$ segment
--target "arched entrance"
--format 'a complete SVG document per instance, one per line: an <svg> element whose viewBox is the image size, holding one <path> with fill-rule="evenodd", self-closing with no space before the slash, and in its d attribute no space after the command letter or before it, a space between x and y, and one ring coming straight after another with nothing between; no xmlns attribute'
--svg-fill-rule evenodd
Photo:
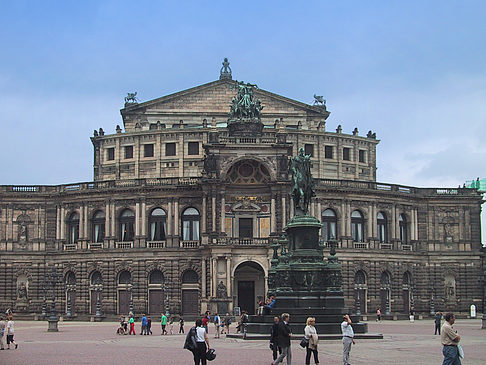
<svg viewBox="0 0 486 365"><path fill-rule="evenodd" d="M390 275L387 271L383 271L381 275L380 282L381 286L380 290L381 304L381 308L385 308L385 314L389 315L391 311L390 306L391 308L391 279Z"/></svg>
<svg viewBox="0 0 486 365"><path fill-rule="evenodd" d="M76 278L74 272L70 271L66 273L64 281L65 285L65 301L66 305L65 312L68 317L73 315L75 312L76 290Z"/></svg>
<svg viewBox="0 0 486 365"><path fill-rule="evenodd" d="M99 305L101 313L103 294L103 281L101 273L99 271L95 271L91 274L90 283L90 314L95 314L97 311L97 306Z"/></svg>
<svg viewBox="0 0 486 365"><path fill-rule="evenodd" d="M236 302L241 311L246 311L250 314L255 314L257 298L261 297L264 298L265 294L265 274L261 265L252 261L248 261L238 265L235 270L234 275L234 285L237 295Z"/></svg>
<svg viewBox="0 0 486 365"><path fill-rule="evenodd" d="M130 305L132 300L131 296L132 284L131 273L125 270L120 272L118 278L118 283L117 287L118 291L118 314L128 314L130 311Z"/></svg>
<svg viewBox="0 0 486 365"><path fill-rule="evenodd" d="M402 286L403 308L403 312L408 314L410 312L411 302L411 288L412 284L411 275L408 271L403 274Z"/></svg>
<svg viewBox="0 0 486 365"><path fill-rule="evenodd" d="M360 270L356 272L354 284L355 284L355 289L356 313L361 313L359 314L367 313L367 284L366 275L364 271Z"/></svg>
<svg viewBox="0 0 486 365"><path fill-rule="evenodd" d="M196 271L192 270L186 270L182 276L182 314L185 316L193 316L199 314L199 277Z"/></svg>
<svg viewBox="0 0 486 365"><path fill-rule="evenodd" d="M149 288L148 286L149 294L149 308L148 313L152 315L159 315L163 313L165 305L163 289L164 279L163 273L159 270L153 270L149 276Z"/></svg>

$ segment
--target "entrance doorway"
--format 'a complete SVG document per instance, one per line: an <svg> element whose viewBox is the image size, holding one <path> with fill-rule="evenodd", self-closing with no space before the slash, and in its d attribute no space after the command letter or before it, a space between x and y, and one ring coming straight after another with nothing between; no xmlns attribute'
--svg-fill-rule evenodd
<svg viewBox="0 0 486 365"><path fill-rule="evenodd" d="M239 264L236 268L234 274L235 281L233 286L236 290L237 298L236 296L235 306L239 306L243 312L243 310L247 311L249 315L255 314L257 297L265 297L265 274L263 269L260 264L250 261Z"/></svg>
<svg viewBox="0 0 486 365"><path fill-rule="evenodd" d="M242 238L252 238L253 236L253 218L239 218L239 237Z"/></svg>
<svg viewBox="0 0 486 365"><path fill-rule="evenodd" d="M241 311L245 311L251 314L255 313L255 281L238 281L238 305L241 309Z"/></svg>

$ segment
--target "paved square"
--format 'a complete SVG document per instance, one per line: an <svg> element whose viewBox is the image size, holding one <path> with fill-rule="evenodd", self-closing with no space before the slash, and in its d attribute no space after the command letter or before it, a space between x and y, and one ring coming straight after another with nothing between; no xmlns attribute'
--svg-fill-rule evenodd
<svg viewBox="0 0 486 365"><path fill-rule="evenodd" d="M25 365L58 364L70 365L85 364L141 364L145 365L158 364L193 365L192 354L188 351L182 349L185 336L176 334L161 336L160 324L153 323L153 336L139 336L140 324L136 324L137 336L119 336L115 334L117 323L109 322L103 323L59 322L59 333L47 333L47 322L16 321L16 340L19 344L19 350L0 351L0 364ZM403 321L369 322L369 332L383 332L384 340L358 340L351 352L351 361L352 365L391 364L441 364L442 360L440 338L433 335L434 325L430 319L411 323ZM210 345L216 349L217 359L209 364L225 365L236 364L269 365L272 359L267 341L247 341L235 339L226 339L224 335L219 339L214 339L214 328L210 326ZM458 319L455 326L462 338L462 343L466 356L463 365L486 364L486 330L480 330L481 321ZM341 356L342 344L338 340L321 342L319 346L320 365L333 364L341 365ZM293 364L304 364L305 353L296 340L292 345ZM293 323L294 332L299 332L297 324ZM190 326L186 324L186 333ZM174 326L175 333L179 327Z"/></svg>

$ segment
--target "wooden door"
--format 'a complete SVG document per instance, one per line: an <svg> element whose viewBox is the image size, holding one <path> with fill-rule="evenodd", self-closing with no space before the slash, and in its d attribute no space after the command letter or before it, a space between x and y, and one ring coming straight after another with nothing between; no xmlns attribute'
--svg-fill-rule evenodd
<svg viewBox="0 0 486 365"><path fill-rule="evenodd" d="M199 314L198 305L198 290L183 290L182 293L182 312L184 316L189 315L195 315Z"/></svg>
<svg viewBox="0 0 486 365"><path fill-rule="evenodd" d="M159 289L153 289L149 290L149 309L148 313L152 315L159 315L165 312L165 305L163 291Z"/></svg>
<svg viewBox="0 0 486 365"><path fill-rule="evenodd" d="M125 315L129 313L130 297L130 293L126 290L119 290L118 293L118 314L122 314Z"/></svg>
<svg viewBox="0 0 486 365"><path fill-rule="evenodd" d="M242 312L244 310L251 314L255 313L255 281L238 281L238 305L241 309Z"/></svg>

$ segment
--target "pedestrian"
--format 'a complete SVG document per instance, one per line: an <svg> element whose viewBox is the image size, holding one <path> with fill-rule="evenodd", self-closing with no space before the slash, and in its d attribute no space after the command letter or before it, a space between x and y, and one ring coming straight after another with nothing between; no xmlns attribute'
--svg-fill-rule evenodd
<svg viewBox="0 0 486 365"><path fill-rule="evenodd" d="M243 311L241 318L240 331L241 332L243 332L243 338L246 338L247 328L249 320L249 317L246 311Z"/></svg>
<svg viewBox="0 0 486 365"><path fill-rule="evenodd" d="M130 326L129 335L136 335L135 330L133 314L130 316L129 323Z"/></svg>
<svg viewBox="0 0 486 365"><path fill-rule="evenodd" d="M230 326L232 322L232 318L230 317L228 313L227 314L227 315L225 319L226 333L226 334L230 334Z"/></svg>
<svg viewBox="0 0 486 365"><path fill-rule="evenodd" d="M282 352L277 359L277 360L272 363L272 365L275 365L283 361L284 358L287 357L287 365L291 365L291 340L292 334L291 329L289 323L290 319L290 315L287 313L283 313L280 321L278 327L278 346L282 347Z"/></svg>
<svg viewBox="0 0 486 365"><path fill-rule="evenodd" d="M16 350L18 348L18 344L14 342L14 325L13 316L11 313L9 317L8 316L7 329L7 342L6 340L7 345L7 349L10 349L10 343L12 343L14 345Z"/></svg>
<svg viewBox="0 0 486 365"><path fill-rule="evenodd" d="M166 328L167 322L167 318L165 314L163 313L162 312L161 319L161 325L162 331L161 335L163 335L167 334Z"/></svg>
<svg viewBox="0 0 486 365"><path fill-rule="evenodd" d="M173 332L173 327L174 319L172 315L169 318L169 332L172 336Z"/></svg>
<svg viewBox="0 0 486 365"><path fill-rule="evenodd" d="M148 335L152 335L151 326L152 323L151 318L149 315L147 318L147 333Z"/></svg>
<svg viewBox="0 0 486 365"><path fill-rule="evenodd" d="M306 322L306 326L304 330L305 337L308 341L308 345L306 348L306 357L305 364L310 365L311 354L313 353L315 365L319 364L317 347L318 343L318 337L317 332L315 326L315 317L309 317Z"/></svg>
<svg viewBox="0 0 486 365"><path fill-rule="evenodd" d="M203 326L202 319L197 319L195 325L196 323L196 349L194 352L194 361L195 365L206 365L207 363L206 356L206 352L209 347L209 339L206 330Z"/></svg>
<svg viewBox="0 0 486 365"><path fill-rule="evenodd" d="M347 314L343 317L343 321L341 324L343 348L343 365L350 365L349 362L349 355L351 348L351 344L355 344L354 337L354 333L353 329L351 325L351 320L348 314Z"/></svg>
<svg viewBox="0 0 486 365"><path fill-rule="evenodd" d="M147 335L147 318L145 314L142 314L141 323L141 330L140 335Z"/></svg>
<svg viewBox="0 0 486 365"><path fill-rule="evenodd" d="M381 309L379 306L377 309L377 322L381 322Z"/></svg>
<svg viewBox="0 0 486 365"><path fill-rule="evenodd" d="M459 341L461 339L457 332L452 326L455 322L455 317L453 313L448 313L444 315L445 323L442 325L441 342L443 346L443 353L444 359L442 365L461 365L458 348Z"/></svg>
<svg viewBox="0 0 486 365"><path fill-rule="evenodd" d="M0 350L4 350L4 338L6 326L3 316L0 316Z"/></svg>
<svg viewBox="0 0 486 365"><path fill-rule="evenodd" d="M202 320L203 326L206 332L207 334L208 332L208 326L210 315L209 317L209 312L207 311L204 316Z"/></svg>
<svg viewBox="0 0 486 365"><path fill-rule="evenodd" d="M436 312L435 317L434 324L435 322L435 328L434 335L437 335L437 331L440 336L441 334L441 325L442 313L440 312Z"/></svg>
<svg viewBox="0 0 486 365"><path fill-rule="evenodd" d="M279 318L280 317L276 316L274 318L274 322L271 329L270 344L270 348L272 351L273 360L274 362L281 353L282 353L282 349L278 344L278 332ZM277 354L278 351L278 356Z"/></svg>
<svg viewBox="0 0 486 365"><path fill-rule="evenodd" d="M221 319L217 312L214 317L213 321L215 328L215 338L220 338L220 333Z"/></svg>
<svg viewBox="0 0 486 365"><path fill-rule="evenodd" d="M410 314L409 318L411 323L414 323L414 308L412 307L410 307Z"/></svg>
<svg viewBox="0 0 486 365"><path fill-rule="evenodd" d="M182 314L179 318L179 324L180 326L179 331L179 335L180 333L184 334L184 320Z"/></svg>

